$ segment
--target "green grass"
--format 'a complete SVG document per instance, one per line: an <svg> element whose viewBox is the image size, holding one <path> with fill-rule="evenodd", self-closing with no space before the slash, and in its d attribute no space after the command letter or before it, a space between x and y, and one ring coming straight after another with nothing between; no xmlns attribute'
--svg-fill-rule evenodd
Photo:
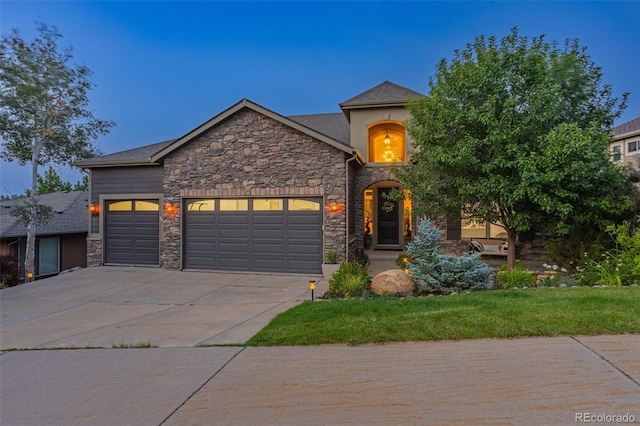
<svg viewBox="0 0 640 426"><path fill-rule="evenodd" d="M390 297L305 302L279 315L266 327L246 343L250 346L277 345L357 344L392 342L446 340L532 336L623 334L640 333L640 287L606 288L545 288L526 290L498 290L439 297L399 299Z"/></svg>

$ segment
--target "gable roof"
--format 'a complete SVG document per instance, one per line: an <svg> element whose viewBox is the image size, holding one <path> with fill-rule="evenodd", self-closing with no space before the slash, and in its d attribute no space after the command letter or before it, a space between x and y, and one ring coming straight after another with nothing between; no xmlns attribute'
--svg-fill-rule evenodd
<svg viewBox="0 0 640 426"><path fill-rule="evenodd" d="M324 134L310 128L298 122L278 114L247 99L244 99L234 105L170 144L163 149L151 156L151 161L156 162L160 160L165 156L178 149L203 133L223 122L240 111L246 108L266 116L292 128L350 154L353 153L353 149L349 146L342 143Z"/></svg>
<svg viewBox="0 0 640 426"><path fill-rule="evenodd" d="M84 191L70 191L68 192L59 192L41 195L38 197L40 203L51 207L54 211L53 215L48 223L37 226L36 231L37 236L46 235L84 233L88 232L88 194ZM11 214L15 206L24 202L26 197L15 199L0 201L0 238L12 238L23 237L27 235L27 231L26 226Z"/></svg>
<svg viewBox="0 0 640 426"><path fill-rule="evenodd" d="M380 84L339 104L345 114L349 118L349 110L354 109L388 106L405 106L408 99L418 99L426 96L420 93L388 81L385 81Z"/></svg>
<svg viewBox="0 0 640 426"><path fill-rule="evenodd" d="M622 139L640 134L640 115L634 119L630 121L617 126L612 129L613 139L616 140Z"/></svg>

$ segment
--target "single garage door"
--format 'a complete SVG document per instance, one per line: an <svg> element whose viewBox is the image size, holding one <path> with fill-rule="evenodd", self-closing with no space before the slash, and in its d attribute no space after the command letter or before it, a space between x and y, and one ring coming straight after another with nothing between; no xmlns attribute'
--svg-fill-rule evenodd
<svg viewBox="0 0 640 426"><path fill-rule="evenodd" d="M184 199L184 234L183 267L187 269L199 269L299 273L320 273L322 260L322 199L282 198L269 198L265 199Z"/></svg>
<svg viewBox="0 0 640 426"><path fill-rule="evenodd" d="M105 207L105 263L112 264L139 265L159 265L159 200L108 200Z"/></svg>

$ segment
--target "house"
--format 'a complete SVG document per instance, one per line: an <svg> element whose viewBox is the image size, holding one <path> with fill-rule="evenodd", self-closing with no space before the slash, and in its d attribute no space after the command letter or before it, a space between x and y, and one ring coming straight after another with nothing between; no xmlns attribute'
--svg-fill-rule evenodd
<svg viewBox="0 0 640 426"><path fill-rule="evenodd" d="M87 241L88 217L87 213L88 195L86 191L70 191L39 195L39 202L52 208L54 214L48 222L37 226L36 235L35 273L37 277L49 276L74 267L86 267L87 255ZM27 230L25 225L11 214L17 204L24 202L23 198L0 201L0 254L17 256L21 267L24 268Z"/></svg>
<svg viewBox="0 0 640 426"><path fill-rule="evenodd" d="M269 272L280 273L320 273L325 250L336 248L340 257L354 258L357 248L363 248L365 232L370 233L372 249L403 250L415 225L410 201L394 201L385 197L393 188L405 190L394 175L392 165L406 161L412 145L403 123L411 117L406 104L425 95L386 81L339 104L340 112L323 114L283 116L245 98L179 138L78 162L76 166L90 171L90 200L92 211L88 239L88 264L159 266L178 269ZM447 239L459 242L467 231L476 237L499 238L503 229L468 224L469 230L457 219L446 225Z"/></svg>
<svg viewBox="0 0 640 426"><path fill-rule="evenodd" d="M610 145L612 157L612 160L618 164L630 166L636 173L640 173L640 115L634 119L617 126L612 129L612 141Z"/></svg>

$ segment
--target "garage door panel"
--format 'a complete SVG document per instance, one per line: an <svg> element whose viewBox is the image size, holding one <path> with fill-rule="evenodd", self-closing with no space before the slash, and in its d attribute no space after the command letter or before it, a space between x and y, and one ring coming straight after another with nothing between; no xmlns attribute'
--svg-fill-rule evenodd
<svg viewBox="0 0 640 426"><path fill-rule="evenodd" d="M253 239L262 240L266 239L267 240L272 240L276 239L279 240L283 240L285 235L285 230L281 228L274 229L253 229L252 235Z"/></svg>
<svg viewBox="0 0 640 426"><path fill-rule="evenodd" d="M225 212L223 213L219 213L218 219L220 225L249 225L249 217L248 213L234 213Z"/></svg>
<svg viewBox="0 0 640 426"><path fill-rule="evenodd" d="M225 228L221 227L219 230L219 239L247 239L248 241L249 235L249 228Z"/></svg>
<svg viewBox="0 0 640 426"><path fill-rule="evenodd" d="M245 257L219 257L219 266L221 269L238 270L249 270L249 259Z"/></svg>
<svg viewBox="0 0 640 426"><path fill-rule="evenodd" d="M251 251L254 255L258 254L276 258L285 255L285 243L258 243L254 242L252 245L253 250Z"/></svg>
<svg viewBox="0 0 640 426"><path fill-rule="evenodd" d="M322 226L322 217L316 212L289 212L287 219L287 223L289 226L302 225L306 226L309 225Z"/></svg>
<svg viewBox="0 0 640 426"><path fill-rule="evenodd" d="M280 227L284 225L285 221L281 211L278 213L271 213L267 214L263 213L254 213L252 219L252 225L268 225Z"/></svg>
<svg viewBox="0 0 640 426"><path fill-rule="evenodd" d="M248 253L249 249L249 243L247 242L243 243L243 242L220 241L218 245L219 252L226 253Z"/></svg>

